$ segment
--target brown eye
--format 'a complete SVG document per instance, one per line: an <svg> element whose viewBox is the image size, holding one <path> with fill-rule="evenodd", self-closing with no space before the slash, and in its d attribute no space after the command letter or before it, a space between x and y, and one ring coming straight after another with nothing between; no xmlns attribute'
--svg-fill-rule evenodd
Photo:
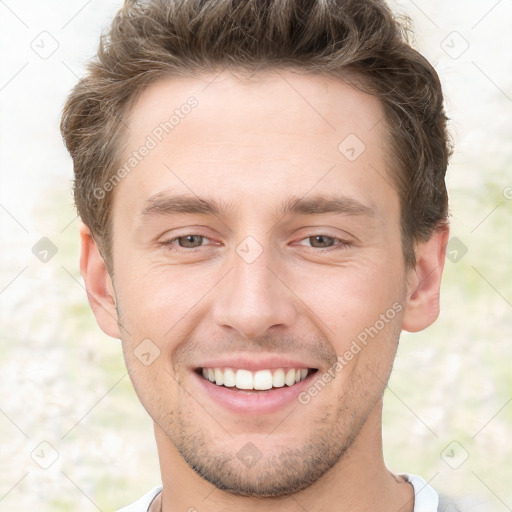
<svg viewBox="0 0 512 512"><path fill-rule="evenodd" d="M199 248L207 244L202 242L205 240L210 240L207 236L200 233L193 234L189 234L182 236L172 238L161 242L161 245L172 251L178 251L181 249L189 249L191 250Z"/></svg>
<svg viewBox="0 0 512 512"><path fill-rule="evenodd" d="M327 251L347 248L353 245L353 242L336 237L331 236L323 234L318 235L313 235L302 239L298 245L305 247L309 250L313 249L317 252Z"/></svg>
<svg viewBox="0 0 512 512"><path fill-rule="evenodd" d="M205 238L201 235L185 235L187 236L178 237L174 239L179 241L179 245L180 247L189 248L193 248L198 247L202 245L202 239ZM184 240L184 243L180 242ZM199 244L197 245L198 240Z"/></svg>
<svg viewBox="0 0 512 512"><path fill-rule="evenodd" d="M314 235L316 236L307 237L310 242L312 247L321 248L326 248L331 247L336 239L333 237L322 235ZM320 245L315 245L318 243Z"/></svg>

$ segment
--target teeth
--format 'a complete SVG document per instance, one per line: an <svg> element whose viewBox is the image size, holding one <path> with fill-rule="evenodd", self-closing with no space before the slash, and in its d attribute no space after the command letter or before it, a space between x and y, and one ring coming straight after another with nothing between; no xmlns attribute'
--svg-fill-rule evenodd
<svg viewBox="0 0 512 512"><path fill-rule="evenodd" d="M223 372L218 368L217 367L214 371L215 377L215 381L217 385L223 385L224 383L224 372Z"/></svg>
<svg viewBox="0 0 512 512"><path fill-rule="evenodd" d="M239 389L254 389L253 381L254 382L253 376L251 372L247 370L237 370L236 375L236 379L235 386Z"/></svg>
<svg viewBox="0 0 512 512"><path fill-rule="evenodd" d="M231 368L202 368L202 375L205 379L220 386L231 387L235 387L242 390L266 390L287 386L291 386L305 379L308 374L308 369L303 368L286 370L282 369L269 370L269 369L253 372L243 369L234 370Z"/></svg>
<svg viewBox="0 0 512 512"><path fill-rule="evenodd" d="M254 389L259 390L267 390L272 388L273 384L273 379L272 374L270 370L259 370L254 375Z"/></svg>
<svg viewBox="0 0 512 512"><path fill-rule="evenodd" d="M285 384L288 386L292 386L295 382L295 373L296 373L294 369L291 369L287 371L285 378Z"/></svg>
<svg viewBox="0 0 512 512"><path fill-rule="evenodd" d="M275 387L283 387L285 384L285 375L284 370L280 369L279 369L275 371L272 377L272 386Z"/></svg>
<svg viewBox="0 0 512 512"><path fill-rule="evenodd" d="M236 377L235 372L231 369L227 369L224 371L223 380L224 386L229 387L234 387L236 383ZM219 369L219 371L221 371L222 372L223 371Z"/></svg>

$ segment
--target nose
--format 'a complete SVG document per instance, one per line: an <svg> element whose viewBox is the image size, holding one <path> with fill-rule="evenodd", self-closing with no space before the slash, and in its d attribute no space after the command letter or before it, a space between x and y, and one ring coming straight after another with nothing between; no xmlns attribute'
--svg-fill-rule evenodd
<svg viewBox="0 0 512 512"><path fill-rule="evenodd" d="M281 276L277 277L278 272L274 267L278 265L275 260L271 261L266 251L263 251L255 261L249 262L242 257L235 253L232 268L219 288L220 291L213 303L213 319L217 326L224 328L231 328L237 330L239 334L245 338L257 338L267 334L270 329L279 327L284 330L294 324L297 312L294 302L294 294Z"/></svg>

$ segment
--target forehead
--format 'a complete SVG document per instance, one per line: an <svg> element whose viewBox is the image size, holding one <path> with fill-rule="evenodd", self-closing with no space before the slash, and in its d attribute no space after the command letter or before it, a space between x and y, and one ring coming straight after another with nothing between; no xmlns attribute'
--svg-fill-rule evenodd
<svg viewBox="0 0 512 512"><path fill-rule="evenodd" d="M131 111L128 123L131 128L149 133L162 123L169 121L174 112L178 118L171 121L172 131L185 134L201 124L204 132L212 139L221 139L225 143L229 142L224 136L226 131L241 127L254 133L265 129L280 128L299 136L307 133L312 137L323 134L335 142L350 128L365 142L373 142L382 134L378 129L372 137L369 132L384 119L382 106L378 98L362 92L348 85L340 79L323 75L297 73L289 70L259 72L250 76L231 74L225 71L217 75L202 74L194 78L177 77L162 79L146 88L139 97ZM193 108L193 116L188 116L190 110L187 106L193 100L198 106ZM131 132L131 141L139 134Z"/></svg>
<svg viewBox="0 0 512 512"><path fill-rule="evenodd" d="M277 71L244 79L225 72L215 75L204 75L193 78L168 78L149 86L139 97L128 117L129 132L126 159L145 146L151 148L134 164L129 176L116 189L116 195L124 188L129 197L126 202L141 211L144 207L144 199L169 189L182 194L228 196L229 204L256 210L276 198L282 203L283 196L303 196L311 191L324 194L335 189L372 208L382 202L387 194L394 195L387 173L387 158L382 107L378 99L355 89L336 79L324 76L299 74L289 71Z"/></svg>

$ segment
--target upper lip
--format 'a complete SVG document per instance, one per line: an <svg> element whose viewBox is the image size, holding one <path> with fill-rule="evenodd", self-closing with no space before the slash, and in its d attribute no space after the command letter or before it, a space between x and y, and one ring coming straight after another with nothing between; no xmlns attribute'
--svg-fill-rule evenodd
<svg viewBox="0 0 512 512"><path fill-rule="evenodd" d="M291 368L304 368L308 369L313 368L318 368L309 362L302 361L297 358L273 355L261 357L243 355L245 356L232 356L209 360L195 366L195 368L227 368L244 369L254 371L268 369Z"/></svg>

